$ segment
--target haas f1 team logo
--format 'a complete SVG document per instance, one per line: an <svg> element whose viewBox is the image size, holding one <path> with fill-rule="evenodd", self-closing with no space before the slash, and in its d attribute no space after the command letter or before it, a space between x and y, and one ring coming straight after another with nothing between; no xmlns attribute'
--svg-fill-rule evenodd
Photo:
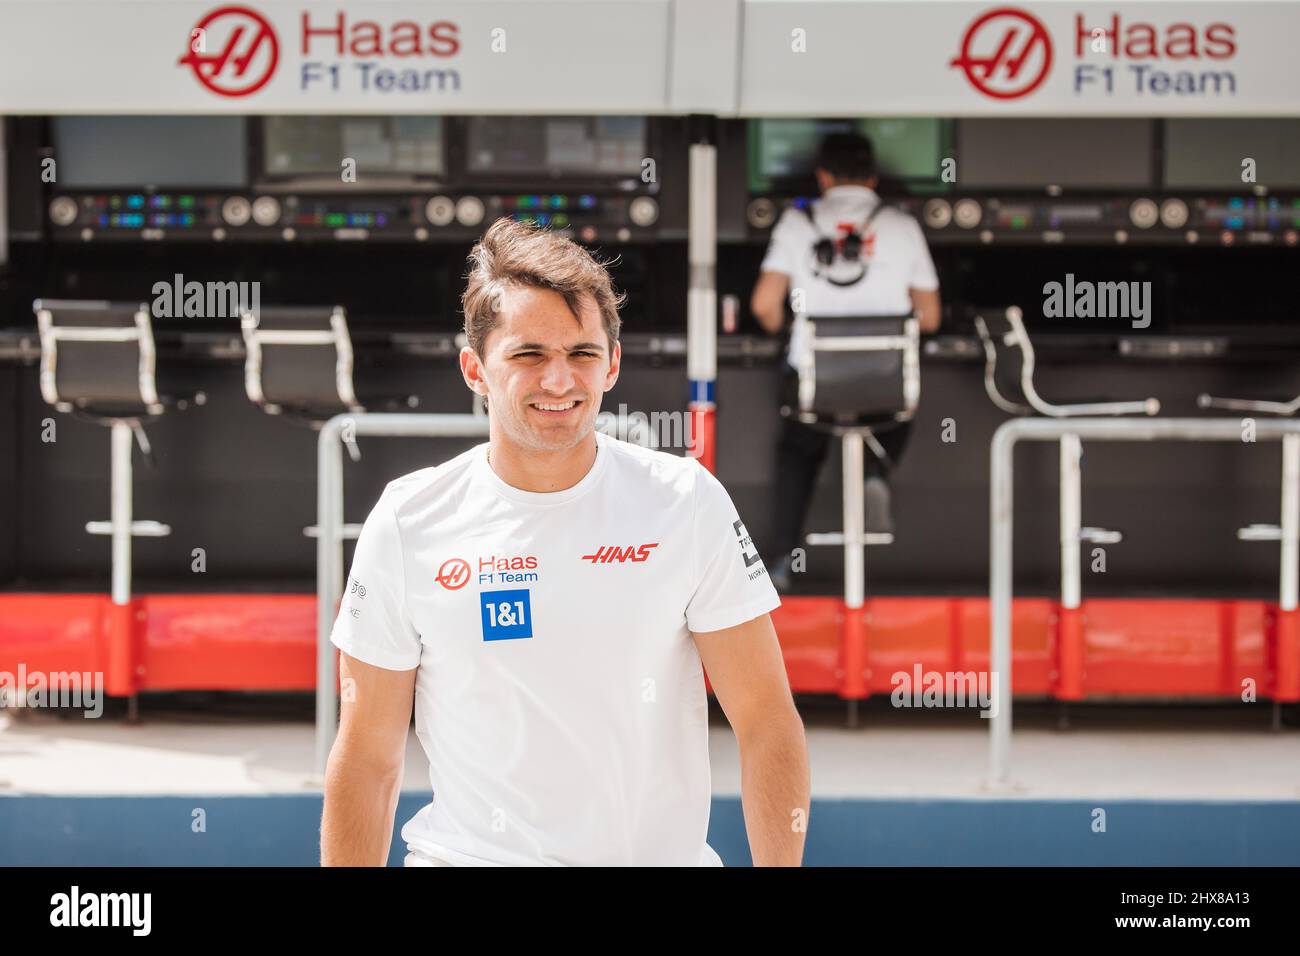
<svg viewBox="0 0 1300 956"><path fill-rule="evenodd" d="M470 566L466 560L459 558L451 558L442 563L435 578L436 582L448 590L458 590L466 585L470 578Z"/></svg>
<svg viewBox="0 0 1300 956"><path fill-rule="evenodd" d="M638 546L629 546L622 548L615 546L600 546L595 553L581 556L581 560L597 563L623 563L629 560L636 562L644 562L649 558L651 549L657 547L657 542Z"/></svg>
<svg viewBox="0 0 1300 956"><path fill-rule="evenodd" d="M214 93L229 97L242 97L258 91L271 79L278 62L278 42L274 29L261 14L245 6L224 6L206 14L191 33L188 52L177 63L191 67L198 81Z"/></svg>
<svg viewBox="0 0 1300 956"><path fill-rule="evenodd" d="M1007 100L1023 97L1037 89L1046 78L1050 70L1053 56L1051 39L1044 25L1030 13L1011 7L1002 7L984 13L968 27L963 37L959 55L951 61L950 66L962 69L971 84L982 93L993 98Z"/></svg>

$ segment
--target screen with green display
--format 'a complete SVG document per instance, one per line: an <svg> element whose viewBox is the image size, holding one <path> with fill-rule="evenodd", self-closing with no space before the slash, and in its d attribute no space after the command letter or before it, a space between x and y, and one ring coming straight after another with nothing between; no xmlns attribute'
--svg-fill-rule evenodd
<svg viewBox="0 0 1300 956"><path fill-rule="evenodd" d="M359 174L397 177L440 176L445 172L442 121L440 117L412 116L268 116L263 119L264 151L264 174L285 177L319 175L338 176L342 159L354 159Z"/></svg>
<svg viewBox="0 0 1300 956"><path fill-rule="evenodd" d="M1164 186L1168 189L1242 190L1251 188L1243 182L1244 160L1251 159L1255 179L1249 181L1277 188L1300 188L1300 119L1217 118L1167 119L1164 125Z"/></svg>
<svg viewBox="0 0 1300 956"><path fill-rule="evenodd" d="M770 192L777 183L811 179L817 149L823 137L833 132L861 132L870 139L875 149L878 170L882 177L903 181L909 185L933 188L943 185L939 176L949 140L949 122L936 118L882 118L836 119L776 118L752 120L749 127L749 186L752 193Z"/></svg>

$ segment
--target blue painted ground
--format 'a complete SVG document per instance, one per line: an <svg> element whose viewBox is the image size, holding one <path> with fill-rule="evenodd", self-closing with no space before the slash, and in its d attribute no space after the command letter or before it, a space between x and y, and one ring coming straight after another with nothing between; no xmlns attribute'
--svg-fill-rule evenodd
<svg viewBox="0 0 1300 956"><path fill-rule="evenodd" d="M1112 801L1025 801L821 799L812 801L805 865L947 866L951 865L1190 866L1300 866L1300 802ZM0 866L318 865L322 799L319 794L257 796L0 796ZM729 867L750 864L739 797L714 798L708 840ZM404 792L397 811L398 830L429 798L427 794ZM206 811L206 833L193 833L190 822L196 806ZM1106 833L1093 832L1094 808L1105 809ZM395 837L389 864L400 865L406 847Z"/></svg>

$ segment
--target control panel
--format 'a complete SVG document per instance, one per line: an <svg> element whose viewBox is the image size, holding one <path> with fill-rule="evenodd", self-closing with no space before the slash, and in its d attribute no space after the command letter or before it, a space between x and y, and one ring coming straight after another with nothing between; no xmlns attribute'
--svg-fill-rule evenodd
<svg viewBox="0 0 1300 956"><path fill-rule="evenodd" d="M931 243L1013 243L1035 245L1059 243L1201 245L1300 245L1300 196L1109 196L1098 198L1067 198L972 195L886 200L919 219ZM765 237L786 206L806 207L809 197L778 198L762 196L751 198L745 213L751 237Z"/></svg>
<svg viewBox="0 0 1300 956"><path fill-rule="evenodd" d="M48 203L48 221L54 238L64 240L121 239L144 240L367 240L420 241L475 237L484 223L505 216L554 228L587 242L599 240L630 242L659 238L660 205L654 196L604 193L596 191L575 192L471 194L369 194L357 196L337 194L218 194L199 192L132 192L57 194Z"/></svg>

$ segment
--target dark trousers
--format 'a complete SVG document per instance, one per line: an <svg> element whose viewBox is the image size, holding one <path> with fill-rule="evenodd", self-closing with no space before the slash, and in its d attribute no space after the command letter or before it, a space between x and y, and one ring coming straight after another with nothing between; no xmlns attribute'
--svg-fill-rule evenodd
<svg viewBox="0 0 1300 956"><path fill-rule="evenodd" d="M793 417L782 416L777 447L776 476L773 504L772 561L787 557L793 549L802 545L803 530L818 475L833 441L838 439L828 431L803 424ZM891 468L897 464L910 435L911 421L883 427L874 435L890 460L883 463L868 445L864 450L864 477L877 476L887 479ZM797 408L797 373L787 365L782 384L781 405Z"/></svg>

